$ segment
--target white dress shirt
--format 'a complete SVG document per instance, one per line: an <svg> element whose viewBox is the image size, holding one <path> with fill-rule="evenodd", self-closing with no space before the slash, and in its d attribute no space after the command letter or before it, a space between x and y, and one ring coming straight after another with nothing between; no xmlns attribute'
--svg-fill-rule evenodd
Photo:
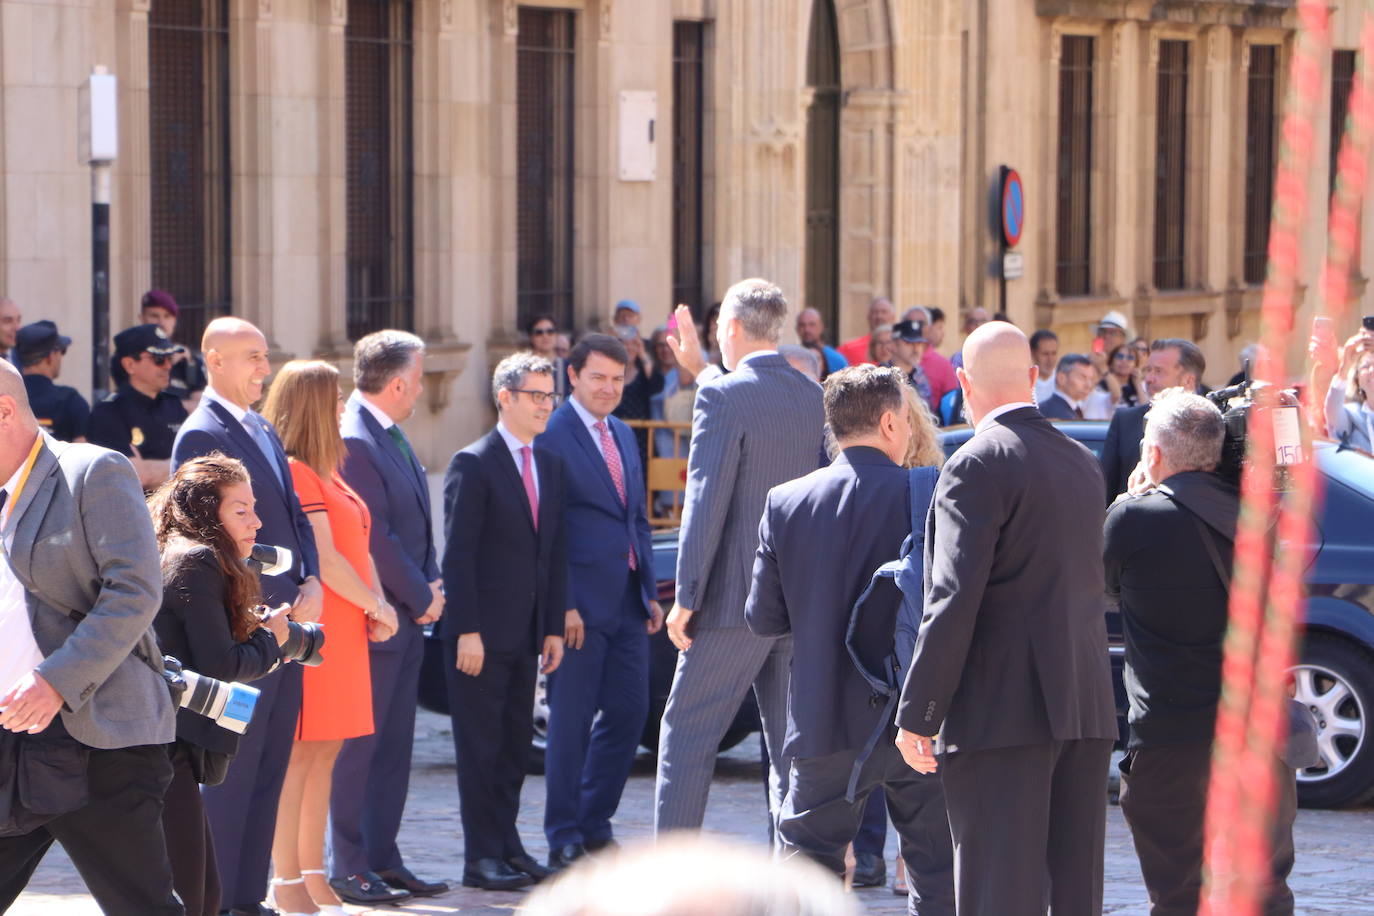
<svg viewBox="0 0 1374 916"><path fill-rule="evenodd" d="M0 553L0 696L8 691L18 679L29 673L44 660L35 640L29 615L24 587L12 570L9 561L9 552L13 544L14 526L18 522L13 516L15 490L28 463L27 458L4 485L3 489L7 495L4 506L0 510L0 529L3 533L3 549ZM25 486L37 486L40 481L30 480Z"/></svg>
<svg viewBox="0 0 1374 916"><path fill-rule="evenodd" d="M517 475L523 479L523 459L520 451L527 446L531 448L530 456L531 472L533 476L536 498L539 498L540 488L537 461L532 447L532 443L528 446L511 433L502 421L498 421L497 430L506 445L515 464Z"/></svg>
<svg viewBox="0 0 1374 916"><path fill-rule="evenodd" d="M1006 413L1026 407L1034 407L1037 406L1029 402L1012 402L995 408L987 414L980 420L975 429L975 435L984 431L991 426L996 419Z"/></svg>
<svg viewBox="0 0 1374 916"><path fill-rule="evenodd" d="M355 389L350 396L350 400L359 404L373 416L384 431L388 430L393 426L397 425L392 418L359 391Z"/></svg>
<svg viewBox="0 0 1374 916"><path fill-rule="evenodd" d="M1076 409L1083 412L1085 401L1076 401L1072 398L1061 388L1056 385L1054 393L1066 401L1071 409Z"/></svg>
<svg viewBox="0 0 1374 916"><path fill-rule="evenodd" d="M1037 404L1045 404L1054 395L1056 387L1055 379L1053 373L1047 378L1038 378L1035 384L1034 395Z"/></svg>

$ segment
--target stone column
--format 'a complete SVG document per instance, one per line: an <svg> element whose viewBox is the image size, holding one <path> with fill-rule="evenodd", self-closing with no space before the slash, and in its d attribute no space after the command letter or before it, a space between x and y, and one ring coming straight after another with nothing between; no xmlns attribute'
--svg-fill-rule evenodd
<svg viewBox="0 0 1374 916"><path fill-rule="evenodd" d="M136 321L142 295L151 285L151 243L149 45L148 22L151 0L117 0L115 12L115 62L112 69L118 76L119 157L114 168L111 250L110 327L113 334Z"/></svg>
<svg viewBox="0 0 1374 916"><path fill-rule="evenodd" d="M318 87L315 131L319 162L318 227L319 251L316 266L319 295L319 330L316 345L322 356L348 358L353 350L347 332L347 245L346 52L345 35L348 9L346 0L316 0L316 34L317 48L314 77Z"/></svg>

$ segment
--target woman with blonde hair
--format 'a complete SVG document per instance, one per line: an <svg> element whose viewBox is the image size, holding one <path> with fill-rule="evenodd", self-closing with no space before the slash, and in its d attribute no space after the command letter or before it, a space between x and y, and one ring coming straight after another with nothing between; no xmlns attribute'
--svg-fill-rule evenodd
<svg viewBox="0 0 1374 916"><path fill-rule="evenodd" d="M326 362L298 360L285 364L273 382L261 412L277 430L289 459L293 485L315 534L324 589L324 608L321 621L327 636L323 665L305 670L301 711L278 811L273 847L273 905L285 916L305 916L318 913L341 916L345 913L323 870L324 844L334 763L345 739L374 732L367 640L384 641L396 632L396 614L386 601L368 547L371 522L368 508L337 472L345 451L338 423L344 407L336 368Z"/></svg>

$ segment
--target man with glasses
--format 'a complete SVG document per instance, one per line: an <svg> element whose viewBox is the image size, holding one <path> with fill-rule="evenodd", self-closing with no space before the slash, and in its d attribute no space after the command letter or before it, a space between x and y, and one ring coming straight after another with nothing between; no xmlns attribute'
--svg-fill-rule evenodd
<svg viewBox="0 0 1374 916"><path fill-rule="evenodd" d="M559 455L534 441L545 429L557 401L549 360L525 351L500 361L491 380L499 417L495 430L454 455L444 480L446 543L441 565L447 607L440 624L455 747L465 855L463 885L490 890L514 890L545 879L552 873L527 854L516 827L520 797L533 734L533 706L537 673L552 674L562 660L568 573L563 505L565 501L564 465Z"/></svg>
<svg viewBox="0 0 1374 916"><path fill-rule="evenodd" d="M16 335L15 356L21 370L30 405L40 426L54 438L69 442L85 442L90 416L89 404L73 387L54 384L60 374L63 358L72 341L70 337L60 334L55 322L42 320L21 327Z"/></svg>
<svg viewBox="0 0 1374 916"><path fill-rule="evenodd" d="M176 434L189 415L180 398L167 387L177 347L157 324L141 324L124 330L115 336L111 375L119 387L92 409L89 427L89 441L130 457L144 490L152 490L170 477L170 461Z"/></svg>

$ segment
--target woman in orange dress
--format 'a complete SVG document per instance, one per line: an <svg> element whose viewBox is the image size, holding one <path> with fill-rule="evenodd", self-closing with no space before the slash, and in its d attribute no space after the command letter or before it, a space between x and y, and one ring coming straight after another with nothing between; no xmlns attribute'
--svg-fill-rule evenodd
<svg viewBox="0 0 1374 916"><path fill-rule="evenodd" d="M324 587L324 663L305 670L302 705L296 736L280 800L273 847L273 902L284 915L306 914L344 915L341 903L329 885L322 865L333 768L344 739L370 734L374 730L367 642L388 639L396 630L395 611L386 603L369 549L370 516L367 507L337 472L345 450L337 424L344 408L335 367L320 361L291 361L283 367L272 384L262 412L276 428L288 455L294 488L314 531Z"/></svg>

